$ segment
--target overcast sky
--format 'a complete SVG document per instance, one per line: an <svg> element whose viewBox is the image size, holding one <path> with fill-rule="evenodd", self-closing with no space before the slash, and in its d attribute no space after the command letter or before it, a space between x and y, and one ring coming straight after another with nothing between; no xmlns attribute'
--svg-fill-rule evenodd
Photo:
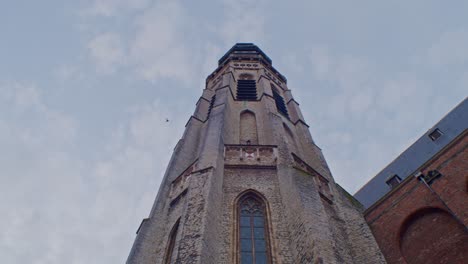
<svg viewBox="0 0 468 264"><path fill-rule="evenodd" d="M322 149L337 182L353 193L468 95L468 5L466 1L244 1L188 1L108 0L66 1L17 1L3 1L0 5L0 195L0 254L2 263L122 263L126 260L141 220L147 217L173 149L204 87L204 80L217 65L217 61L235 42L253 42L272 58L274 66L288 78L288 84L300 106L316 142Z"/></svg>

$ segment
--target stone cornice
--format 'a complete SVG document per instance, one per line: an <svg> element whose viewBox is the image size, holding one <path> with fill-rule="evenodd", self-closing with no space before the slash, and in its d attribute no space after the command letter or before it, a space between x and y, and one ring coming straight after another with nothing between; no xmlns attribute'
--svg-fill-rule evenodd
<svg viewBox="0 0 468 264"><path fill-rule="evenodd" d="M202 96L197 100L196 105L198 105L201 100L205 100L206 102L210 103L210 100L207 99Z"/></svg>
<svg viewBox="0 0 468 264"><path fill-rule="evenodd" d="M226 164L224 167L227 169L270 169L274 170L278 167L275 166L261 165L232 165Z"/></svg>
<svg viewBox="0 0 468 264"><path fill-rule="evenodd" d="M291 100L287 100L289 101L285 104L290 104L288 103L293 102L296 103L299 107L299 103L298 102L294 100L294 98L289 99Z"/></svg>
<svg viewBox="0 0 468 264"><path fill-rule="evenodd" d="M308 129L309 127L310 126L301 119L298 119L297 121L293 123L295 126L299 123L301 123L307 127Z"/></svg>

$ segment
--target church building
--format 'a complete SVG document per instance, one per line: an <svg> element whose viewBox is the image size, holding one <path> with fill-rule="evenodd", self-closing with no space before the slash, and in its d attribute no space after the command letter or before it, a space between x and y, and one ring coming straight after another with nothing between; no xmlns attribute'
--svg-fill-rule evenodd
<svg viewBox="0 0 468 264"><path fill-rule="evenodd" d="M223 264L261 264L265 263L302 264L340 264L344 263L377 264L386 262L356 200L335 183L321 150L309 132L309 127L287 84L287 79L273 67L271 59L255 45L250 43L240 43L233 46L218 62L218 67L206 80L206 86L196 104L195 111L187 122L183 136L176 145L150 214L141 224L127 262L133 264L167 264L172 263Z"/></svg>

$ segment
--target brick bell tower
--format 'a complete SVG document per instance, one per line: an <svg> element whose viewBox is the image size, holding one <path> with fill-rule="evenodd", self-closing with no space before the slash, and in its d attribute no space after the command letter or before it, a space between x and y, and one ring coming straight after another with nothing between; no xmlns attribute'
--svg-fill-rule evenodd
<svg viewBox="0 0 468 264"><path fill-rule="evenodd" d="M335 183L320 149L313 140L297 103L293 98L285 77L272 66L272 60L254 44L240 43L233 46L219 61L219 67L206 79L206 87L196 105L195 111L188 121L183 136L176 146L149 217L141 223L127 263L164 263L234 264L267 263L385 263L370 230L351 197Z"/></svg>

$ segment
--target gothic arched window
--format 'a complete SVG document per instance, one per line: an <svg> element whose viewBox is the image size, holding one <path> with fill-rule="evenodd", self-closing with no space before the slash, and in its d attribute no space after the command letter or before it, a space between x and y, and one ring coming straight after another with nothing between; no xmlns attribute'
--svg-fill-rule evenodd
<svg viewBox="0 0 468 264"><path fill-rule="evenodd" d="M176 241L179 225L180 219L178 219L176 223L174 225L170 232L166 249L165 259L164 263L166 264L170 264L173 263L172 261L174 249Z"/></svg>
<svg viewBox="0 0 468 264"><path fill-rule="evenodd" d="M248 193L239 200L238 207L238 213L239 217L238 221L239 225L239 250L240 264L263 264L270 263L269 248L267 232L267 224L265 204L261 198L252 193Z"/></svg>

